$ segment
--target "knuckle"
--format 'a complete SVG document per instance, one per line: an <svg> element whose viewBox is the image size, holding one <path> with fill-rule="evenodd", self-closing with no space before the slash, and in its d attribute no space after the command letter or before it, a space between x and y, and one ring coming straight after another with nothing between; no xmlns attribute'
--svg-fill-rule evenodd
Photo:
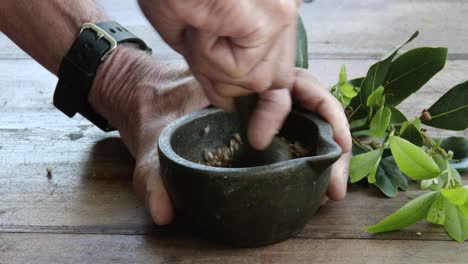
<svg viewBox="0 0 468 264"><path fill-rule="evenodd" d="M273 91L262 94L262 99L265 103L264 102L263 106L268 109L264 109L268 111L274 113L274 115L280 119L281 119L291 111L292 107L292 102L288 97L287 90L276 90L274 91Z"/></svg>
<svg viewBox="0 0 468 264"><path fill-rule="evenodd" d="M294 68L290 67L285 69L284 68L279 71L280 72L279 76L275 76L275 78L273 81L273 88L287 88L288 90L292 90L296 81L296 76L294 70Z"/></svg>
<svg viewBox="0 0 468 264"><path fill-rule="evenodd" d="M286 0L282 0L277 2L279 14L288 22L296 19L297 13L297 5L295 1Z"/></svg>
<svg viewBox="0 0 468 264"><path fill-rule="evenodd" d="M267 76L262 76L258 78L251 78L251 81L249 82L247 87L251 90L255 92L260 93L270 89L271 88L273 83L273 79L271 75L265 75Z"/></svg>
<svg viewBox="0 0 468 264"><path fill-rule="evenodd" d="M313 96L316 98L312 98L311 101L315 101L314 107L314 111L319 111L325 107L326 107L326 101L327 101L325 97L321 96Z"/></svg>

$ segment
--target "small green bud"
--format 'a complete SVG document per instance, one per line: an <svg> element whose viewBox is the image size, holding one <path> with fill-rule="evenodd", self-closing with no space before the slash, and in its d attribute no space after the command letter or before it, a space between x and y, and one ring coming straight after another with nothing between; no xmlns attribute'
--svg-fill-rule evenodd
<svg viewBox="0 0 468 264"><path fill-rule="evenodd" d="M449 150L447 154L447 158L450 159L452 159L454 154L453 155L453 151Z"/></svg>

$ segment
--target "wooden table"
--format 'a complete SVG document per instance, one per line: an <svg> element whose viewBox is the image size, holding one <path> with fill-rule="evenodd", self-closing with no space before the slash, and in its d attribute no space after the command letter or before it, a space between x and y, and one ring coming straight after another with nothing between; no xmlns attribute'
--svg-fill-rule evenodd
<svg viewBox="0 0 468 264"><path fill-rule="evenodd" d="M301 233L288 241L265 247L250 249L234 249L209 243L178 229L164 229L153 225L142 204L137 201L132 191L131 182L133 161L116 134L104 134L81 117L69 119L52 106L51 101L56 78L41 67L4 36L0 34L0 263L440 263L468 263L468 245L452 242L441 228L423 222L400 231L374 236L362 230L364 226L374 223L420 193L417 188L401 193L394 199L386 199L373 187L350 186L346 200L338 203L330 202L313 217ZM468 79L468 25L466 21L468 6L466 1L444 0L436 1L414 0L317 0L310 4L304 4L301 10L309 33L311 70L328 86L335 82L340 65L346 63L350 76L357 77L363 75L369 65L386 50L399 43L417 29L421 30L421 36L409 46L448 46L450 54L446 68L421 91L405 103L403 109L408 116L416 116L453 85ZM155 49L155 58L180 61L180 57L163 44L141 15L134 1L118 0L102 0L102 4L110 15L149 42ZM432 130L436 135L467 135L467 131L455 133ZM52 167L52 178L47 178L46 167Z"/></svg>

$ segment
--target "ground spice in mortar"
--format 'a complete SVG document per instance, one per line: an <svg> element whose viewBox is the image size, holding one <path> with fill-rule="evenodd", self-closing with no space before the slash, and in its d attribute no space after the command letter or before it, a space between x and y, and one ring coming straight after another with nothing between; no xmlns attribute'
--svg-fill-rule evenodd
<svg viewBox="0 0 468 264"><path fill-rule="evenodd" d="M204 152L204 160L202 164L213 167L232 167L232 162L235 154L239 151L242 140L239 134L235 133L229 141L228 146L218 148L213 152L206 150Z"/></svg>
<svg viewBox="0 0 468 264"><path fill-rule="evenodd" d="M232 135L227 146L217 148L216 150L212 152L205 149L203 155L204 159L201 164L213 167L232 167L232 164L235 154L239 151L240 147L243 143L239 133L236 133ZM288 145L293 158L298 158L307 156L310 154L310 150L304 147L301 142L297 141L292 142L282 136L277 136L278 139L284 142Z"/></svg>
<svg viewBox="0 0 468 264"><path fill-rule="evenodd" d="M288 144L290 152L291 152L293 158L298 158L307 156L310 154L310 150L304 147L301 142L297 141L294 141L293 143L284 137L280 136L276 137L278 138L287 144Z"/></svg>

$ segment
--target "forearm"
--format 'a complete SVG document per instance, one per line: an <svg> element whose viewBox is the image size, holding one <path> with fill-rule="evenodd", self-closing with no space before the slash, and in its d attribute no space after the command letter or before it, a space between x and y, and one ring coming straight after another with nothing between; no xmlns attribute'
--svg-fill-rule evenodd
<svg viewBox="0 0 468 264"><path fill-rule="evenodd" d="M94 0L82 0L78 1L74 0L0 0L0 30L4 33L21 48L42 65L54 74L57 74L62 59L70 48L79 32L81 25L86 22L98 22L106 20L106 17Z"/></svg>
<svg viewBox="0 0 468 264"><path fill-rule="evenodd" d="M191 73L186 68L156 60L145 51L138 49L135 45L128 44L119 46L99 67L87 100L94 109L105 118L127 138L126 143L130 150L135 156L138 152L133 142L141 136L134 136L136 127L147 126L145 121L156 115L160 117L155 122L157 126L165 123L166 117L171 117L199 109L208 104L201 90L191 77ZM57 74L61 61L71 47L76 38L83 23L88 22L100 22L108 19L93 0L0 0L0 29L20 47L51 72Z"/></svg>
<svg viewBox="0 0 468 264"><path fill-rule="evenodd" d="M42 65L50 71L57 75L61 62L77 37L82 24L86 22L100 22L108 19L107 18L94 0L39 0L35 1L27 0L0 0L0 29L21 48ZM95 83L102 83L100 80L105 78L110 75L116 78L112 72L118 69L112 61L115 61L113 54L100 67L96 77ZM100 85L91 90L90 96L97 93L102 93L111 94L111 90L116 90L120 87L104 87ZM105 111L104 102L114 99L109 97L100 99L100 105L94 105L97 111L106 117L109 114ZM128 48L119 47L115 53L119 55L129 53ZM90 100L92 104L95 101ZM123 78L126 76L118 76Z"/></svg>

